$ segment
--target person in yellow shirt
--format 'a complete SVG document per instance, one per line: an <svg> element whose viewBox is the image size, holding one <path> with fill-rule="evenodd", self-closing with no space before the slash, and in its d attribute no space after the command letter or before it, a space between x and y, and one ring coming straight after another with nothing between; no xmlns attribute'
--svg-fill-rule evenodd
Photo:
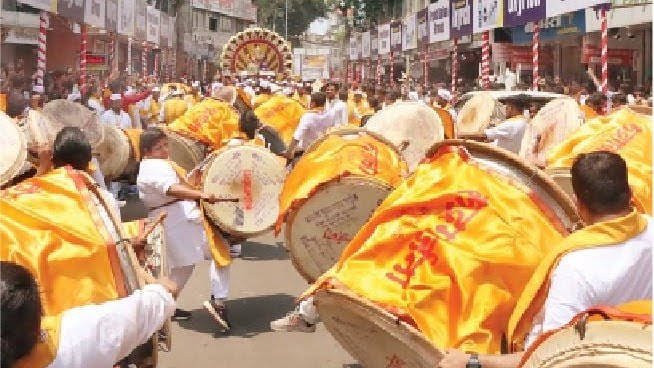
<svg viewBox="0 0 654 368"><path fill-rule="evenodd" d="M173 92L171 97L162 104L159 116L159 121L167 125L171 123L176 119L184 114L188 110L189 106L187 102L182 99L184 92L178 91Z"/></svg>
<svg viewBox="0 0 654 368"><path fill-rule="evenodd" d="M348 122L350 125L361 126L361 118L365 115L372 114L371 110L367 102L363 100L363 95L360 90L356 90L353 94L353 99L348 102L348 106L349 118Z"/></svg>
<svg viewBox="0 0 654 368"><path fill-rule="evenodd" d="M253 101L252 108L255 109L262 104L269 100L272 96L270 83L266 81L261 81L260 85L259 92L254 98Z"/></svg>

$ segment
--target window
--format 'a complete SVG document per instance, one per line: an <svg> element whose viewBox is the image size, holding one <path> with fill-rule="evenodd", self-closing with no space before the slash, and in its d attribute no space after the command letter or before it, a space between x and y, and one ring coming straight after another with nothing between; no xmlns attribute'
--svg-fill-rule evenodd
<svg viewBox="0 0 654 368"><path fill-rule="evenodd" d="M227 17L221 17L221 23L220 27L221 31L231 32L232 30L232 19Z"/></svg>
<svg viewBox="0 0 654 368"><path fill-rule="evenodd" d="M209 20L209 30L212 31L218 31L218 19L216 18L210 17Z"/></svg>

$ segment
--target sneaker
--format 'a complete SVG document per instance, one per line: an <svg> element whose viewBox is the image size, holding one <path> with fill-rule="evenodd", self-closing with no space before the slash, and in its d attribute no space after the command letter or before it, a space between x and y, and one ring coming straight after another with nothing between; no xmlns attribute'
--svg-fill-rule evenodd
<svg viewBox="0 0 654 368"><path fill-rule="evenodd" d="M218 304L212 297L212 299L203 303L204 308L208 310L211 315L225 332L231 329L231 327L227 317L227 311L225 306Z"/></svg>
<svg viewBox="0 0 654 368"><path fill-rule="evenodd" d="M270 326L273 331L300 332L313 333L316 329L316 325L307 323L302 317L297 310L295 310L290 312L284 317L277 320L271 322Z"/></svg>
<svg viewBox="0 0 654 368"><path fill-rule="evenodd" d="M192 315L191 312L184 310L180 309L176 309L174 314L172 318L174 319L172 320L188 320L190 319Z"/></svg>

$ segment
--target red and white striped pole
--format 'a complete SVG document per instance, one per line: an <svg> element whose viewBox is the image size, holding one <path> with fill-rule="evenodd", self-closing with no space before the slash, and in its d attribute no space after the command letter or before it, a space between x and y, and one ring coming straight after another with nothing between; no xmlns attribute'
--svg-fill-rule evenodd
<svg viewBox="0 0 654 368"><path fill-rule="evenodd" d="M381 69L381 64L380 57L379 55L377 60L376 77L376 82L377 86L381 86L381 74L382 76Z"/></svg>
<svg viewBox="0 0 654 368"><path fill-rule="evenodd" d="M85 24L80 24L81 32L81 38L80 61L80 90L83 95L86 91L87 63L87 30Z"/></svg>
<svg viewBox="0 0 654 368"><path fill-rule="evenodd" d="M489 31L484 31L482 34L482 54L481 58L482 78L482 89L488 89L489 87L490 59L490 42Z"/></svg>
<svg viewBox="0 0 654 368"><path fill-rule="evenodd" d="M46 11L40 11L40 17L39 34L38 43L37 66L37 78L36 85L40 86L44 86L44 80L46 68L46 47L47 35L48 19L48 15Z"/></svg>
<svg viewBox="0 0 654 368"><path fill-rule="evenodd" d="M539 68L539 40L540 32L539 25L536 21L533 32L532 59L532 69L533 73L532 78L533 79L532 84L532 88L534 91L538 91Z"/></svg>
<svg viewBox="0 0 654 368"><path fill-rule="evenodd" d="M115 34L110 32L109 36L108 53L107 51L108 57L108 68L110 72L114 72L114 67L115 47Z"/></svg>
<svg viewBox="0 0 654 368"><path fill-rule="evenodd" d="M390 85L393 86L395 85L394 76L394 52L391 51L390 54Z"/></svg>
<svg viewBox="0 0 654 368"><path fill-rule="evenodd" d="M429 69L428 62L428 57L429 45L425 45L423 60L424 66L423 64L424 82L425 87L427 87L429 83L428 73Z"/></svg>
<svg viewBox="0 0 654 368"><path fill-rule="evenodd" d="M142 47L142 78L146 78L148 74L148 59L147 54L148 50L148 46L146 42L143 42Z"/></svg>
<svg viewBox="0 0 654 368"><path fill-rule="evenodd" d="M371 60L367 60L366 76L366 80L370 80L372 75L371 64Z"/></svg>
<svg viewBox="0 0 654 368"><path fill-rule="evenodd" d="M203 59L203 77L202 75L203 82L205 82L206 83L208 75L208 67L207 60L205 59Z"/></svg>
<svg viewBox="0 0 654 368"><path fill-rule="evenodd" d="M161 51L162 53L163 52L163 48L160 52L155 54L154 63L154 69L153 74L156 80L157 78L157 81L159 77L160 61Z"/></svg>
<svg viewBox="0 0 654 368"><path fill-rule="evenodd" d="M601 91L604 96L608 97L608 23L607 19L606 10L603 6L601 12L601 66L602 70L601 79ZM606 113L608 113L608 99L607 97L607 102L604 108Z"/></svg>
<svg viewBox="0 0 654 368"><path fill-rule="evenodd" d="M457 85L458 75L457 77L458 69L458 39L456 36L453 40L453 48L451 68L451 77L452 75L451 84L451 92L454 97L457 89Z"/></svg>

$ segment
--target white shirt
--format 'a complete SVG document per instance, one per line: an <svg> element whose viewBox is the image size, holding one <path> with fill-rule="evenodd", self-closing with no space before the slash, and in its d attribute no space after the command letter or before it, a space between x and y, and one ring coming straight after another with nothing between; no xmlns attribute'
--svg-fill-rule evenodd
<svg viewBox="0 0 654 368"><path fill-rule="evenodd" d="M525 119L521 117L509 119L494 127L485 130L485 134L488 139L492 141L497 141L497 145L516 154L519 154L522 140L524 135L527 123Z"/></svg>
<svg viewBox="0 0 654 368"><path fill-rule="evenodd" d="M158 330L163 326L164 322L174 314L175 308L175 302L171 294L160 285L153 284L145 286L131 295L121 299L107 302L99 305L88 305L71 309L63 313L56 357L48 367L53 368L102 368L111 367L118 361L130 354L135 348L144 343Z"/></svg>
<svg viewBox="0 0 654 368"><path fill-rule="evenodd" d="M116 114L112 109L109 109L104 112L101 117L101 122L104 124L111 125L118 128L123 129L128 129L132 128L132 122L130 116L125 112L121 110L120 114Z"/></svg>
<svg viewBox="0 0 654 368"><path fill-rule="evenodd" d="M339 99L335 101L329 111L333 114L334 120L334 126L347 125L348 121L348 107L347 103Z"/></svg>
<svg viewBox="0 0 654 368"><path fill-rule="evenodd" d="M302 150L306 149L312 143L321 136L331 127L335 126L335 120L332 112L328 110L326 110L319 112L309 111L303 114L300 120L299 124L294 133L293 138L299 141L299 148Z"/></svg>
<svg viewBox="0 0 654 368"><path fill-rule="evenodd" d="M195 264L205 259L206 235L203 227L200 209L195 201L185 200L175 201L174 197L166 195L169 188L175 184L179 184L179 178L169 161L161 159L143 159L140 164L137 179L137 187L139 191L139 197L150 211L149 216L155 217L162 212L168 213L163 223L166 234L169 267L174 268Z"/></svg>
<svg viewBox="0 0 654 368"><path fill-rule="evenodd" d="M98 100L94 98L89 98L87 103L88 107L94 110L100 119L105 110L104 107L99 100Z"/></svg>
<svg viewBox="0 0 654 368"><path fill-rule="evenodd" d="M614 306L636 300L652 299L652 244L654 240L654 221L648 217L648 225L642 233L622 243L611 246L603 246L575 251L563 256L553 272L547 298L541 311L535 318L535 322L526 343L531 344L537 336L544 332L562 327L578 314L594 306L603 305Z"/></svg>

